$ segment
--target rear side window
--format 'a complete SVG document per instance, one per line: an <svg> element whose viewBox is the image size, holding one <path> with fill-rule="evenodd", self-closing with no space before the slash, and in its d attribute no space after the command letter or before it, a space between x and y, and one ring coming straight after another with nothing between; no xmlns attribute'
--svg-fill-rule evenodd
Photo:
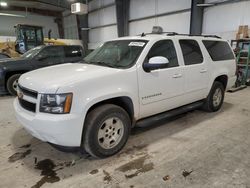
<svg viewBox="0 0 250 188"><path fill-rule="evenodd" d="M82 57L82 52L83 54L81 47L79 46L65 46L64 49L65 53L65 57Z"/></svg>
<svg viewBox="0 0 250 188"><path fill-rule="evenodd" d="M156 56L161 56L166 57L169 61L168 67L166 68L175 67L179 66L175 48L172 40L164 40L156 42L150 50L148 55L148 59L149 59Z"/></svg>
<svg viewBox="0 0 250 188"><path fill-rule="evenodd" d="M186 65L199 64L203 62L203 59L202 52L201 52L199 44L194 40L190 40L184 39L179 41L182 51L184 59L185 66Z"/></svg>
<svg viewBox="0 0 250 188"><path fill-rule="evenodd" d="M232 52L231 48L227 42L223 41L212 41L204 40L202 41L208 52L213 61L218 61L229 60L234 59L234 56Z"/></svg>

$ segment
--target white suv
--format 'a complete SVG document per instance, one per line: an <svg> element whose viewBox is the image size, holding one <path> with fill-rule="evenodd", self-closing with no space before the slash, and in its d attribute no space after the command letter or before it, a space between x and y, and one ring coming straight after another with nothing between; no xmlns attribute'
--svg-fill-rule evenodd
<svg viewBox="0 0 250 188"><path fill-rule="evenodd" d="M120 38L106 42L86 57L82 62L65 64L37 70L22 75L19 80L18 97L13 101L17 118L29 133L41 140L60 146L75 147L81 147L93 156L101 158L113 155L121 150L127 141L131 129L138 121L149 120L155 117L167 117L169 113L176 114L202 105L203 109L212 112L219 110L222 106L225 90L234 85L236 78L236 64L233 52L227 41L211 36L187 36L174 33L166 34L162 33Z"/></svg>

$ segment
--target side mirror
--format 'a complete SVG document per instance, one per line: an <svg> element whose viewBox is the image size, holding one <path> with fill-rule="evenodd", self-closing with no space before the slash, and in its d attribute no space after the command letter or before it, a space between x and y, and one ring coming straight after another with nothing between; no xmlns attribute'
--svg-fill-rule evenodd
<svg viewBox="0 0 250 188"><path fill-rule="evenodd" d="M169 62L169 61L166 57L160 56L157 56L150 58L148 62L143 64L143 67L146 72L152 72L150 71L160 69L162 68L166 68L168 66Z"/></svg>

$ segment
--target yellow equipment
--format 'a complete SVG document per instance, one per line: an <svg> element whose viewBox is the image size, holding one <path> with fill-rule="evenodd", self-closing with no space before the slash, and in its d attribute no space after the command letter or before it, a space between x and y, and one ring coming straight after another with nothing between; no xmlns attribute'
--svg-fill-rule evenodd
<svg viewBox="0 0 250 188"><path fill-rule="evenodd" d="M71 42L74 40L55 39L51 39L50 36L51 30L49 33L49 38L44 38L43 33L43 27L30 25L19 24L14 27L15 29L16 35L16 39L15 41L11 41L6 39L7 41L0 42L0 53L6 54L10 56L11 57L18 57L22 54L31 49L37 46L45 44L50 45L60 45L75 44L75 42ZM79 40L77 40L77 43L81 45Z"/></svg>

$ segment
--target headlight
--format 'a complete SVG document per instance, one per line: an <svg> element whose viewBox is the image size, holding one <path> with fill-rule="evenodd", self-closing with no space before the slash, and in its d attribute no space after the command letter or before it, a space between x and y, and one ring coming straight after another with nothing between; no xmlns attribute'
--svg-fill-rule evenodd
<svg viewBox="0 0 250 188"><path fill-rule="evenodd" d="M71 106L72 102L73 94L71 93L67 93L69 94L42 94L40 104L40 112L50 113L57 114L63 114L70 113Z"/></svg>

